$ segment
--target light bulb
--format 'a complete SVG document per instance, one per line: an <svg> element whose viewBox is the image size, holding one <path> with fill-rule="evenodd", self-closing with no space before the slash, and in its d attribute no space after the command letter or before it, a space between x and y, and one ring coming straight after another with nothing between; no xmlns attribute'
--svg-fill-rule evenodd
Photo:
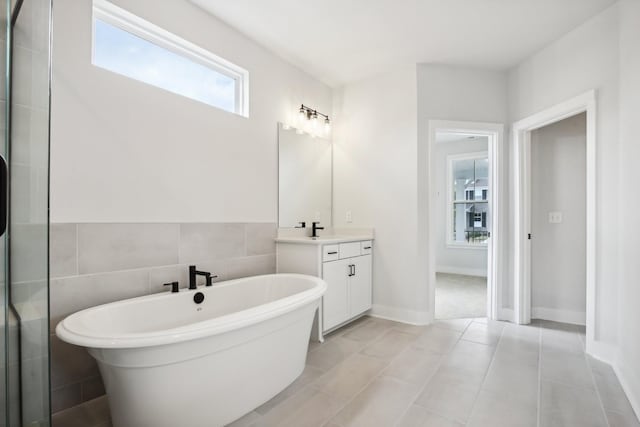
<svg viewBox="0 0 640 427"><path fill-rule="evenodd" d="M325 134L328 136L330 134L331 130L331 126L330 119L327 117L324 122L324 128Z"/></svg>
<svg viewBox="0 0 640 427"><path fill-rule="evenodd" d="M318 115L316 111L314 111L311 118L312 120L312 125L314 130L317 129L318 123Z"/></svg>
<svg viewBox="0 0 640 427"><path fill-rule="evenodd" d="M303 106L301 106L299 110L298 119L299 119L299 123L301 124L303 123L305 118L306 118L306 114L305 110Z"/></svg>

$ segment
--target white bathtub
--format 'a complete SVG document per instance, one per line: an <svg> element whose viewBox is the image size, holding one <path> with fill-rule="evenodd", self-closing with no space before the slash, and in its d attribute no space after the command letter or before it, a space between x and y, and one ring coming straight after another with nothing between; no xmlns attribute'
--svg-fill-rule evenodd
<svg viewBox="0 0 640 427"><path fill-rule="evenodd" d="M326 289L326 282L316 277L291 274L274 274L221 282L207 288L201 287L196 291L184 290L141 297L90 308L71 315L58 324L56 332L59 338L69 343L85 347L97 361L106 387L114 427L208 427L225 425L272 398L300 375L304 368L312 322L321 297ZM194 302L195 292L202 292L206 298L200 305Z"/></svg>

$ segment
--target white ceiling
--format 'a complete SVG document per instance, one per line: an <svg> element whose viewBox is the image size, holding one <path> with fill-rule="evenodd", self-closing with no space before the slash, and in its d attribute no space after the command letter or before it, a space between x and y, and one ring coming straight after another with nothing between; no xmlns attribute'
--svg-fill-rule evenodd
<svg viewBox="0 0 640 427"><path fill-rule="evenodd" d="M497 69L508 69L615 2L617 0L325 0L321 1L287 0L189 0L255 40L290 62L332 86L354 81L386 71L398 64L439 63Z"/></svg>

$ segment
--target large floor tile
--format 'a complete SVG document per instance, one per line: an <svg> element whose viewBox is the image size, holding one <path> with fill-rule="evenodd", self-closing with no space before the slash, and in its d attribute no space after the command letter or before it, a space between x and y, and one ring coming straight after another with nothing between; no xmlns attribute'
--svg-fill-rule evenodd
<svg viewBox="0 0 640 427"><path fill-rule="evenodd" d="M530 405L537 406L539 387L539 371L537 366L533 367L510 359L504 360L494 358L483 384L483 389L525 405Z"/></svg>
<svg viewBox="0 0 640 427"><path fill-rule="evenodd" d="M547 329L541 326L541 339L543 351L560 351L569 352L577 354L584 354L584 345L580 337L576 332L559 329Z"/></svg>
<svg viewBox="0 0 640 427"><path fill-rule="evenodd" d="M634 414L626 413L621 413L610 411L606 411L606 416L610 427L640 427L640 423Z"/></svg>
<svg viewBox="0 0 640 427"><path fill-rule="evenodd" d="M451 420L466 423L471 412L480 389L480 382L473 379L469 379L452 372L438 372L429 382L417 399L416 403L439 415Z"/></svg>
<svg viewBox="0 0 640 427"><path fill-rule="evenodd" d="M463 427L463 424L447 419L430 411L419 405L412 405L397 425L397 427Z"/></svg>
<svg viewBox="0 0 640 427"><path fill-rule="evenodd" d="M359 351L364 347L364 343L345 339L339 336L327 341L308 354L307 359L307 365L320 369L326 372L353 354Z"/></svg>
<svg viewBox="0 0 640 427"><path fill-rule="evenodd" d="M434 322L434 326L445 329L453 330L459 332L463 332L470 325L473 320L474 319L466 318L464 319L439 319Z"/></svg>
<svg viewBox="0 0 640 427"><path fill-rule="evenodd" d="M450 329L431 326L417 337L413 344L419 347L427 349L435 352L444 353L442 354L449 352L456 344L460 340L461 333Z"/></svg>
<svg viewBox="0 0 640 427"><path fill-rule="evenodd" d="M310 387L306 387L272 409L267 413L257 420L256 426L265 427L282 427L321 426L334 416L343 405L339 400L332 396Z"/></svg>
<svg viewBox="0 0 640 427"><path fill-rule="evenodd" d="M543 380L541 385L540 420L540 427L557 426L601 427L607 425L604 412L595 390L579 387L570 386Z"/></svg>
<svg viewBox="0 0 640 427"><path fill-rule="evenodd" d="M543 348L541 356L541 377L546 380L593 389L595 385L592 378L591 372L584 355L563 351L548 351Z"/></svg>
<svg viewBox="0 0 640 427"><path fill-rule="evenodd" d="M504 324L495 322L486 324L472 322L462 336L462 340L474 342L489 345L496 345L501 335L504 325Z"/></svg>
<svg viewBox="0 0 640 427"><path fill-rule="evenodd" d="M457 372L459 375L472 377L481 380L485 375L491 362L495 348L487 345L466 341L460 341L444 360L442 366L443 369Z"/></svg>
<svg viewBox="0 0 640 427"><path fill-rule="evenodd" d="M487 390L482 390L478 396L469 420L466 426L473 427L536 427L537 423L537 405L535 400L527 404L518 399L511 398L508 394L504 393L497 394Z"/></svg>
<svg viewBox="0 0 640 427"><path fill-rule="evenodd" d="M416 337L413 335L393 329L391 329L386 332L378 339L364 348L361 352L366 355L389 361L392 359L407 347Z"/></svg>
<svg viewBox="0 0 640 427"><path fill-rule="evenodd" d="M299 391L304 387L318 378L325 372L318 368L311 366L306 366L303 372L293 383L273 398L256 409L255 411L260 414L264 414L291 396Z"/></svg>
<svg viewBox="0 0 640 427"><path fill-rule="evenodd" d="M336 398L345 403L357 394L383 370L388 363L379 359L359 354L354 354L315 381L312 386L313 387Z"/></svg>
<svg viewBox="0 0 640 427"><path fill-rule="evenodd" d="M375 340L384 334L387 330L391 328L390 322L382 319L367 318L361 325L343 334L342 337L351 340L365 343L369 343Z"/></svg>
<svg viewBox="0 0 640 427"><path fill-rule="evenodd" d="M404 381L420 385L424 385L428 380L437 370L443 357L442 354L411 345L394 359L384 372L385 375Z"/></svg>
<svg viewBox="0 0 640 427"><path fill-rule="evenodd" d="M589 356L588 363L594 377L595 383L604 407L606 411L631 416L635 419L635 414L627 397L612 367Z"/></svg>
<svg viewBox="0 0 640 427"><path fill-rule="evenodd" d="M334 421L338 424L345 427L357 426L368 427L381 427L392 426L410 406L419 390L417 385L408 383L389 377L382 376L377 379L359 394L344 408L335 416Z"/></svg>

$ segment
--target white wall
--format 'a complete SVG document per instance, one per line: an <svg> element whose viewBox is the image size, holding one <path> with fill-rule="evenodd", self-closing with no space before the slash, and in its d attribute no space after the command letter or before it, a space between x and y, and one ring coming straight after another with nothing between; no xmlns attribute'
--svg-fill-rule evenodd
<svg viewBox="0 0 640 427"><path fill-rule="evenodd" d="M337 89L334 93L334 113L336 120L333 137L334 145L334 226L339 227L375 227L374 298L374 311L384 315L411 321L423 322L427 295L426 288L421 288L417 278L416 240L417 214L417 163L416 159L417 129L416 66L406 66L389 73ZM346 223L347 210L352 210L353 223Z"/></svg>
<svg viewBox="0 0 640 427"><path fill-rule="evenodd" d="M419 265L418 276L420 287L427 287L429 272L427 263L429 240L428 230L429 196L427 188L429 176L429 161L428 156L429 120L442 120L499 123L506 123L508 114L507 105L507 78L506 73L495 71L431 64L418 64L417 84L418 98L418 191L418 249ZM508 160L507 143L502 157ZM506 176L506 161L505 168L501 173ZM502 218L507 218L505 210ZM507 277L508 271L502 273Z"/></svg>
<svg viewBox="0 0 640 427"><path fill-rule="evenodd" d="M536 130L531 133L531 232L533 236L531 243L531 301L533 318L581 324L586 324L586 151L586 114L583 113ZM549 223L549 212L562 212L562 223Z"/></svg>
<svg viewBox="0 0 640 427"><path fill-rule="evenodd" d="M471 140L465 139L456 141L437 142L435 149L435 163L434 174L436 182L436 196L435 215L437 235L436 250L436 272L443 272L483 276L487 276L487 246L457 248L447 245L447 235L449 231L447 225L448 203L449 203L447 186L448 180L448 156L458 154L481 152L488 150L488 138L480 138Z"/></svg>
<svg viewBox="0 0 640 427"><path fill-rule="evenodd" d="M118 75L91 65L91 0L58 0L53 8L53 63L51 141L51 222L261 222L275 222L277 213L277 122L288 120L301 102L331 114L331 90L317 80L295 68L187 1L162 2L162 8L153 0L115 0L116 4L149 21L223 57L247 69L250 74L250 118L244 118Z"/></svg>
<svg viewBox="0 0 640 427"><path fill-rule="evenodd" d="M620 275L618 276L620 285L619 294L619 347L617 365L618 373L637 414L640 415L640 335L637 330L640 323L640 288L639 284L640 270L638 243L640 239L640 230L637 226L637 215L640 210L640 200L636 197L623 197L620 202L620 246L619 257ZM640 157L640 144L638 140L638 120L640 113L640 2L633 0L623 0L619 2L620 12L620 123L620 187L625 188L638 179L638 161Z"/></svg>
<svg viewBox="0 0 640 427"><path fill-rule="evenodd" d="M597 224L596 307L596 339L613 345L617 340L618 274L618 152L618 6L614 5L525 61L509 72L509 105L511 122L519 120L592 89L597 89L597 207Z"/></svg>

